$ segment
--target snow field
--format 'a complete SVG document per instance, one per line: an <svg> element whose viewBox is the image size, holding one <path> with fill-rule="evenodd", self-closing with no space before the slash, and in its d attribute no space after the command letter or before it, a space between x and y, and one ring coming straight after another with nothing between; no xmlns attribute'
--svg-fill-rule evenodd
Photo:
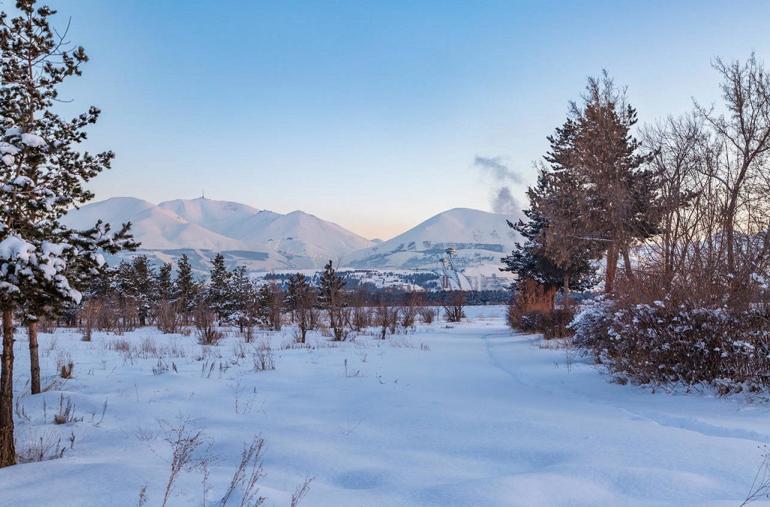
<svg viewBox="0 0 770 507"><path fill-rule="evenodd" d="M207 505L218 505L244 448L257 434L266 439L260 494L268 498L265 505L289 505L291 493L307 477L314 477L304 506L470 506L681 505L736 506L743 502L762 459L762 446L770 440L770 419L763 399L717 398L707 393L668 392L615 384L574 353L533 336L513 335L505 326L502 307L468 307L469 321L450 327L442 321L382 341L361 335L354 342L334 343L314 333L309 348L289 348L294 330L258 334L253 343L245 345L234 330L215 347L201 347L193 336L164 335L149 327L119 336L96 332L92 342L81 342L78 331L64 330L40 335L44 386L56 380L57 363L74 362L74 378L57 383L41 396L27 396L28 361L26 336L20 330L16 344L17 452L36 445L40 438L66 448L63 458L0 469L0 506L137 506L140 488L147 486L148 506L161 505L172 450L164 438L181 421L206 437L201 451L211 458ZM180 475L168 506L203 505L202 472L195 470ZM276 370L255 372L253 359L269 341ZM73 402L75 422L58 425L51 423L62 399ZM238 491L227 505L239 505Z"/></svg>

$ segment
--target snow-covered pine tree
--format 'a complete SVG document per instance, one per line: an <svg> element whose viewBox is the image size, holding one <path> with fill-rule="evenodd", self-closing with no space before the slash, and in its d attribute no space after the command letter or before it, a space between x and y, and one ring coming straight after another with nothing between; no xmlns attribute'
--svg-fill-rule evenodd
<svg viewBox="0 0 770 507"><path fill-rule="evenodd" d="M120 322L122 329L127 330L131 329L137 325L138 313L138 290L135 283L133 267L130 262L124 260L116 267L112 281L111 292L117 295L117 303L119 308Z"/></svg>
<svg viewBox="0 0 770 507"><path fill-rule="evenodd" d="M321 307L327 310L329 321L329 325L333 332L335 340L342 340L344 336L344 325L342 312L343 304L343 290L345 283L333 267L331 259L325 266L320 281L318 301Z"/></svg>
<svg viewBox="0 0 770 507"><path fill-rule="evenodd" d="M258 310L257 289L253 282L249 276L245 266L239 266L231 272L231 280L232 300L234 308L234 313L233 318L238 324L241 332L252 328L258 317Z"/></svg>
<svg viewBox="0 0 770 507"><path fill-rule="evenodd" d="M60 223L60 218L72 207L88 201L94 196L83 185L111 165L112 151L95 154L78 151L77 146L87 138L84 128L97 121L100 111L95 107L68 121L54 113L53 106L58 97L57 87L68 77L81 74L80 65L88 60L82 47L70 49L62 37L50 27L49 18L55 12L46 6L36 7L34 0L17 0L16 5L19 15L10 20L5 12L0 13L0 198L0 306L3 323L3 347L0 380L0 467L14 464L16 460L13 435L13 340L15 312L20 311L24 320L36 319L42 310L56 312L67 304L81 301L80 288L103 267L104 261L99 251L117 252L120 248L133 246L126 224L116 235L110 235L108 226L98 222L93 228L83 231L69 229Z"/></svg>
<svg viewBox="0 0 770 507"><path fill-rule="evenodd" d="M133 282L137 307L136 308L140 326L147 326L149 320L154 314L158 301L158 294L155 271L146 255L138 255L132 260Z"/></svg>
<svg viewBox="0 0 770 507"><path fill-rule="evenodd" d="M168 303L173 302L175 298L174 293L174 288L172 280L172 273L173 267L171 263L163 263L158 270L155 283L157 290L157 296L159 301L164 301Z"/></svg>
<svg viewBox="0 0 770 507"><path fill-rule="evenodd" d="M176 298L185 323L189 323L189 317L196 307L200 288L193 275L191 266L188 255L183 253L177 263L177 272L174 284L174 293Z"/></svg>
<svg viewBox="0 0 770 507"><path fill-rule="evenodd" d="M232 316L234 310L233 305L231 278L231 273L226 269L224 257L220 252L213 258L210 276L207 298L210 309L215 313L220 324L229 320Z"/></svg>

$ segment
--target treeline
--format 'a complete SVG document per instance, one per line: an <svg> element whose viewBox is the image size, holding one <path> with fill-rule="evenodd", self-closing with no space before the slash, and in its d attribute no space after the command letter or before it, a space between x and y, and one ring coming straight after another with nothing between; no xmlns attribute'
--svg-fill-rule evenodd
<svg viewBox="0 0 770 507"><path fill-rule="evenodd" d="M310 278L299 272L286 277L285 284L250 277L244 266L229 270L221 253L213 259L210 275L206 281L194 277L188 258L183 254L175 267L169 262L155 269L147 256L139 255L106 271L94 280L80 305L72 306L61 318L63 324L82 327L85 340L90 339L93 330L124 332L140 326L154 325L164 333L179 332L184 326L194 326L203 342L210 343L217 340L216 326L236 326L249 338L255 328L278 330L287 322L296 325L298 343L304 343L307 332L316 329L328 330L334 340L344 340L350 332L359 332L370 327L378 327L382 338L403 328L410 328L419 320L430 324L438 315L436 307L443 307L446 319L458 322L464 315L467 293L449 291L434 293L381 290L349 289L344 278L335 269L330 261L318 277ZM502 294L470 293L473 302L499 299Z"/></svg>
<svg viewBox="0 0 770 507"><path fill-rule="evenodd" d="M617 88L606 73L599 79L590 79L582 100L571 105L567 120L548 138L551 148L540 165L537 184L529 189L528 220L510 225L526 239L504 262L504 268L518 274L518 295L510 313L511 325L539 327L553 336L575 333L577 343L621 377L641 382L707 382L731 386L727 390L755 389L770 385L770 154L770 77L754 54L745 62L714 61L714 67L721 80L722 103L713 106L696 103L690 113L636 129L637 116L623 89ZM586 291L602 288L604 299L584 308L568 328L572 305L554 309L553 299L557 292L568 302L573 291ZM531 301L549 299L551 308L532 313ZM603 281L598 275L603 264Z"/></svg>

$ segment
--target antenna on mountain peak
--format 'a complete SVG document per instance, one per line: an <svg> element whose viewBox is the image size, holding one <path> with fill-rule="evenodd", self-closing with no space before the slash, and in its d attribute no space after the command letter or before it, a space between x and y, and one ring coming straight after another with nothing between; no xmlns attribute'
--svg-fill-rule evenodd
<svg viewBox="0 0 770 507"><path fill-rule="evenodd" d="M201 194L201 199L205 199L205 190L202 189Z"/></svg>

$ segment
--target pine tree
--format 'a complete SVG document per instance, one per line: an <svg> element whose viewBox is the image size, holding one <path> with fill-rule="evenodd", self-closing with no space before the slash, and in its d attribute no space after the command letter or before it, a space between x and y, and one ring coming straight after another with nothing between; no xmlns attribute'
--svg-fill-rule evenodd
<svg viewBox="0 0 770 507"><path fill-rule="evenodd" d="M170 303L175 301L174 286L172 282L172 271L173 267L171 263L165 263L158 269L156 283L158 300Z"/></svg>
<svg viewBox="0 0 770 507"><path fill-rule="evenodd" d="M301 272L290 276L288 281L287 294L284 303L291 312L299 330L298 337L299 343L305 343L307 331L312 327L312 319L313 305L315 301L315 292L308 282L307 278Z"/></svg>
<svg viewBox="0 0 770 507"><path fill-rule="evenodd" d="M174 284L174 297L177 299L180 310L184 316L185 323L189 321L189 316L194 310L196 306L200 289L199 285L194 278L188 256L183 253L177 263L177 272Z"/></svg>
<svg viewBox="0 0 770 507"><path fill-rule="evenodd" d="M258 317L258 312L257 289L248 274L245 266L239 266L231 272L231 295L234 307L234 313L233 318L239 325L241 332L253 326Z"/></svg>
<svg viewBox="0 0 770 507"><path fill-rule="evenodd" d="M281 329L281 312L283 296L282 292L276 283L268 283L261 286L258 293L258 311L262 325L270 329L277 331Z"/></svg>
<svg viewBox="0 0 770 507"><path fill-rule="evenodd" d="M228 321L232 316L234 310L231 286L231 273L226 269L224 257L220 252L213 258L210 274L209 286L207 296L208 303L211 309L216 315L220 323Z"/></svg>
<svg viewBox="0 0 770 507"><path fill-rule="evenodd" d="M581 198L576 201L573 216L580 216L576 237L580 239L589 239L595 242L598 248L606 253L607 262L605 284L606 293L612 292L619 256L623 255L627 276L634 277L628 252L632 246L656 233L662 210L657 190L660 183L648 164L653 155L642 151L642 144L630 133L637 120L636 110L626 102L624 93L617 90L612 80L605 71L601 79L590 78L583 106L572 105L569 138L560 151L552 152L547 159L553 164L561 164L572 172L572 180L577 184L576 195Z"/></svg>
<svg viewBox="0 0 770 507"><path fill-rule="evenodd" d="M128 223L115 235L110 235L108 227L99 222L90 230L76 231L63 225L59 220L71 207L89 201L93 196L83 185L111 165L112 151L95 154L77 151L77 146L87 138L84 128L97 121L100 111L94 107L71 120L64 120L52 109L58 97L57 88L68 77L81 75L80 65L88 60L82 46L71 50L49 24L49 17L55 12L47 7L35 8L35 0L17 0L16 5L19 15L11 20L5 12L0 13L0 52L3 58L0 73L0 227L0 307L3 319L3 348L0 378L0 467L15 464L13 433L13 352L14 312L21 309L24 321L37 319L40 311L55 313L67 305L81 301L81 291L89 280L105 265L99 249L114 253L123 247L135 246L128 235Z"/></svg>
<svg viewBox="0 0 770 507"><path fill-rule="evenodd" d="M158 295L155 271L151 265L149 259L146 255L139 255L134 258L131 265L132 271L134 295L136 302L136 309L140 326L146 326L149 320L155 312L158 302Z"/></svg>
<svg viewBox="0 0 770 507"><path fill-rule="evenodd" d="M325 266L320 279L320 283L318 301L320 306L327 310L330 328L333 330L335 340L342 340L344 336L344 325L342 312L343 304L343 289L345 285L344 281L337 273L330 260Z"/></svg>
<svg viewBox="0 0 770 507"><path fill-rule="evenodd" d="M522 244L516 242L516 249L508 256L502 259L504 266L501 270L517 274L517 288L523 288L519 284L529 279L534 281L546 291L553 289L561 290L564 295L568 295L570 291L585 291L596 284L595 273L596 269L591 261L590 250L576 251L568 263L560 263L552 259L544 245L544 238L546 234L547 224L542 216L529 209L524 211L529 221L520 221L514 224L509 221L508 225L519 233L526 241Z"/></svg>

